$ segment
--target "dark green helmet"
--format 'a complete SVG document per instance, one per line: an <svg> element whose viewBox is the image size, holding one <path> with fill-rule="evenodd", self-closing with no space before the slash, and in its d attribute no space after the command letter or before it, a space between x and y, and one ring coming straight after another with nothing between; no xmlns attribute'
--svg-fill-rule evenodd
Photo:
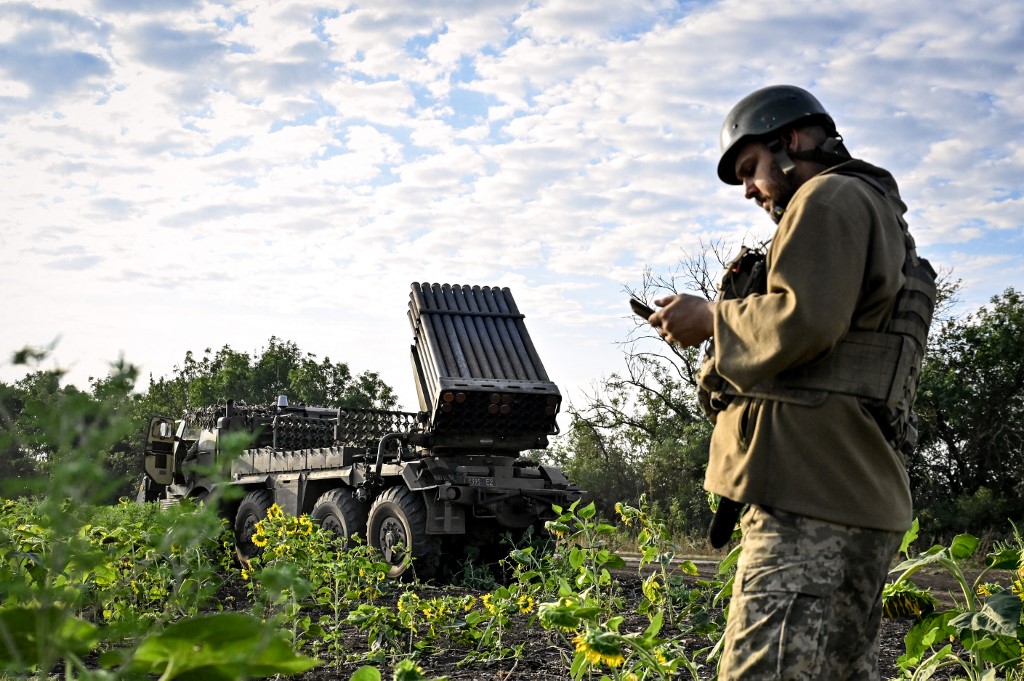
<svg viewBox="0 0 1024 681"><path fill-rule="evenodd" d="M720 141L721 157L718 166L718 175L723 182L734 185L742 184L735 174L735 162L742 143L751 138L763 137L781 130L789 125L806 118L821 117L829 135L836 135L834 122L818 100L808 92L798 87L785 85L765 87L750 94L736 104L726 117L721 130Z"/></svg>

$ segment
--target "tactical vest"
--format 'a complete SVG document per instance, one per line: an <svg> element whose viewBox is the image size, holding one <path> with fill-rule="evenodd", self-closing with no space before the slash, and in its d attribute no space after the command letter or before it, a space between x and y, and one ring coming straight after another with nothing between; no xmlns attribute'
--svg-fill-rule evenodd
<svg viewBox="0 0 1024 681"><path fill-rule="evenodd" d="M709 342L698 376L698 398L710 421L737 396L760 398L811 406L821 405L831 392L859 397L877 422L894 449L910 455L917 443L917 417L913 408L929 329L936 299L936 274L929 262L917 255L915 243L902 216L894 210L904 235L907 254L903 265L904 283L897 295L892 315L879 332L852 331L827 355L819 361L787 370L742 393L716 373L713 340ZM744 248L728 265L718 289L718 299L723 300L767 293L767 276L764 251ZM861 178L886 197L887 192L883 185L871 176L858 173L843 173Z"/></svg>

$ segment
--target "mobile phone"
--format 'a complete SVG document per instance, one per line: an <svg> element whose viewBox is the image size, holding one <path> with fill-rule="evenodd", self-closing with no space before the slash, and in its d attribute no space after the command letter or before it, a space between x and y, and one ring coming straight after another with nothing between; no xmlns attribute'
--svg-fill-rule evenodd
<svg viewBox="0 0 1024 681"><path fill-rule="evenodd" d="M630 307L635 314L647 320L655 311L636 297L631 296L629 300Z"/></svg>

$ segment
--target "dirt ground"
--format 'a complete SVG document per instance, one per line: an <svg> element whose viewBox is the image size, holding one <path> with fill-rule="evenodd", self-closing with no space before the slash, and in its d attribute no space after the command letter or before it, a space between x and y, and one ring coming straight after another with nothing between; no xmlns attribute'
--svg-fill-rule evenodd
<svg viewBox="0 0 1024 681"><path fill-rule="evenodd" d="M517 679L544 681L564 681L569 679L570 649L557 635L529 622L529 618L521 617L512 622L504 637L505 644L510 647L522 643L522 656L518 659L509 659L493 662L461 663L468 651L455 645L448 649L418 657L416 661L428 678L446 677L453 681L500 680ZM340 664L327 664L291 678L307 681L347 680L365 661L368 648L365 634L352 627L344 636L347 656L354 661ZM906 620L883 620L880 662L883 680L898 678L897 658L904 653L904 637L913 622ZM949 607L953 601L952 594L960 593L956 582L946 573L937 571L915 573L913 581L922 588L929 588L943 607ZM633 568L617 571L616 575L629 610L639 602L641 578ZM621 632L644 631L647 623L646 616L634 615L622 625ZM448 595L479 594L470 589L443 587L443 593ZM692 640L683 644L693 651L707 647L708 641ZM699 671L699 679L713 679L715 670L709 666ZM392 674L389 663L380 666L383 679L390 679ZM662 637L669 638L679 633L666 626L662 631ZM423 597L430 595L431 587L426 587ZM710 563L701 570L709 570L713 567ZM936 674L935 679L950 678ZM685 672L678 678L688 678Z"/></svg>

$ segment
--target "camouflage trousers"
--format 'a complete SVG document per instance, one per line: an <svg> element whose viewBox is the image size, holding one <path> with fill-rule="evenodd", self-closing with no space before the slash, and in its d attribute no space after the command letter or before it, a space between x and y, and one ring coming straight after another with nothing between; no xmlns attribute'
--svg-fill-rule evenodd
<svg viewBox="0 0 1024 681"><path fill-rule="evenodd" d="M839 525L798 515L751 506L742 517L742 549L729 610L719 680L879 680L878 658L881 611L881 593L891 564L903 537L900 533Z"/></svg>

